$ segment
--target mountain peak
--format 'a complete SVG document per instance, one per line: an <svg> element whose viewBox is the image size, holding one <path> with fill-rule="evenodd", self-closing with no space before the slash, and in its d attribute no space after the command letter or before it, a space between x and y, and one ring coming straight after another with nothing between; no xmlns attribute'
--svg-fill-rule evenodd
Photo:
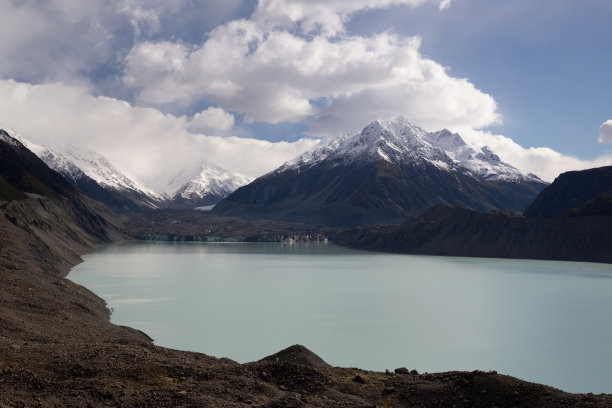
<svg viewBox="0 0 612 408"><path fill-rule="evenodd" d="M184 184L174 193L174 197L180 197L184 199L203 199L209 197L211 201L218 201L226 196L238 188L249 183L251 179L241 174L233 173L214 164L210 163L205 163L200 166L200 174Z"/></svg>
<svg viewBox="0 0 612 408"><path fill-rule="evenodd" d="M431 134L402 117L395 119L375 121L366 126L360 133L322 141L318 147L226 197L213 210L216 214L231 215L244 215L338 225L361 225L398 222L423 211L433 204L455 205L484 211L495 209L522 211L545 184L538 179L523 173L503 161L487 146L471 147L461 136L446 129Z"/></svg>
<svg viewBox="0 0 612 408"><path fill-rule="evenodd" d="M378 119L367 125L360 133L353 135L344 135L340 137L323 141L315 150L306 153L272 173L294 168L298 169L313 166L326 160L333 165L344 163L355 163L364 165L381 160L395 164L425 166L431 165L450 171L469 171L488 180L518 180L542 182L536 175L526 174L505 162L488 146L471 146L458 134L446 129L435 132L429 132L409 121L406 117L401 116L393 119Z"/></svg>

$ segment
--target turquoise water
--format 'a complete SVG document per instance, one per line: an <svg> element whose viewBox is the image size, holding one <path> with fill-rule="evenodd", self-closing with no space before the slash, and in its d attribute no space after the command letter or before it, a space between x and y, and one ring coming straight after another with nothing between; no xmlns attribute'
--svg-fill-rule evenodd
<svg viewBox="0 0 612 408"><path fill-rule="evenodd" d="M139 242L106 246L85 257L85 262L72 269L69 279L89 288L108 302L114 323L135 327L149 334L158 345L228 357L240 362L257 360L293 344L303 344L333 365L364 368L379 371L403 366L423 372L459 370L492 370L574 392L612 393L612 265L582 263L417 256L372 253L347 249L329 244L182 243Z"/></svg>

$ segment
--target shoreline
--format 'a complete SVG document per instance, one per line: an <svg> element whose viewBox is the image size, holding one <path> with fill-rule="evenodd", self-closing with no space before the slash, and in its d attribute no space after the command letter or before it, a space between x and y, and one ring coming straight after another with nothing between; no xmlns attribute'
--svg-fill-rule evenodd
<svg viewBox="0 0 612 408"><path fill-rule="evenodd" d="M561 317L575 308L566 306L567 284L554 283L556 279L569 280L575 285L589 285L593 296L600 293L584 273L605 278L610 269L607 265L549 261L413 256L406 257L372 253L385 267L386 274L401 270L393 267L396 263L431 267L430 273L409 274L430 300L415 307L431 312L435 320L427 324L420 323L423 314L409 312L395 313L393 309L405 310L400 304L390 309L385 298L396 299L399 293L388 286L405 287L406 281L400 273L391 280L375 278L384 290L369 290L363 287L362 279L349 283L350 276L328 268L287 281L288 277L279 277L275 286L281 294L296 286L295 301L283 296L277 297L256 281L268 282L276 273L266 273L269 263L263 259L280 254L289 255L286 265L295 265L296 270L308 271L313 262L306 256L323 254L334 265L337 257L358 254L360 261L372 265L373 258L368 254L330 244L145 242L135 241L94 258L91 266L76 276L75 281L99 293L115 310L110 322L139 328L154 338L156 345L228 357L242 363L251 362L296 340L318 352L332 365L378 371L395 367L400 362L408 362L419 371L436 372L455 370L492 370L575 393L609 393L608 379L610 371L595 359L591 365L585 364L597 351L605 357L607 349L606 342L591 340L591 350L577 347L579 338L569 332ZM430 287L459 274L454 284L466 288L495 277L485 272L490 272L515 290L530 290L531 282L539 288L534 290L556 305L557 315L548 306L540 313L534 313L539 306L537 294L524 299L535 315L527 316L507 308L515 296L506 296L499 284L486 285L479 289L489 294L462 307L462 314L444 312L433 304L445 305ZM132 273L154 277L142 288L131 288L137 280L106 271L107 261ZM334 272L333 282L347 282L351 289L329 289L331 295L313 293L309 280L315 288L328 280L322 276ZM332 313L334 325L356 327L350 334L322 323L317 315L301 310L324 310ZM455 340L449 343L437 338L433 326L454 327ZM478 333L477 341L484 346L470 358L462 357L473 350L469 343L471 327ZM505 311L509 323L495 323L495 313L481 313L479 307L485 306L493 310ZM545 295L549 290L538 285L543 273L559 291L555 296ZM606 301L599 295L575 309L586 311ZM337 267L351 270L358 275L365 272L349 258ZM537 329L548 323L569 337L553 336ZM565 352L538 356L538 344L549 344L551 348ZM235 339L240 332L253 333L248 347ZM419 291L405 289L401 294L412 305ZM223 278L228 291L214 282L218 273L229 274L235 278ZM218 256L232 256L231 267L217 264ZM267 319L261 323L267 330L260 333L252 322L265 315ZM220 293L243 293L239 298L226 302ZM584 334L597 332L599 326L585 323ZM512 343L495 333L516 333ZM369 314L361 314L375 306L378 316L371 320ZM344 295L341 302L355 305L347 309L333 303ZM376 326L376 339L364 342L362 337L374 332ZM454 305L460 297L449 294L445 300ZM472 326L469 316L477 316L483 322ZM388 323L389 319L409 325L411 329ZM285 314L273 311L280 300ZM251 270L261 272L254 281L249 278ZM532 341L526 340L530 334L524 327L534 328ZM489 297L496 293L504 299L501 303ZM605 324L606 318L591 316L600 324ZM513 359L501 358L499 353L510 353ZM320 337L331 333L335 336L327 341ZM422 352L415 354L416 344L422 344ZM523 271L532 270L528 277L521 277ZM269 333L276 327L280 331L276 336ZM275 321L283 321L284 333ZM252 259L251 253L267 254ZM183 272L183 265L190 265L189 272ZM205 332L210 332L210 338L200 338ZM363 293L357 300L351 293ZM521 324L516 324L516 319L525 319ZM560 370L545 369L553 365ZM311 328L304 332L302 324ZM266 301L269 296L276 301Z"/></svg>
<svg viewBox="0 0 612 408"><path fill-rule="evenodd" d="M9 406L146 406L293 407L454 406L534 406L567 407L571 406L602 407L612 405L612 395L571 394L549 387L490 372L454 372L430 374L417 374L401 367L393 372L385 373L329 366L303 346L293 346L259 362L240 364L226 358L217 358L198 353L173 350L154 345L145 334L134 329L112 324L104 301L90 291L65 279L71 267L81 261L80 257L102 243L126 238L115 216L91 200L80 197L63 199L30 199L3 205L0 220L0 386L1 404Z"/></svg>

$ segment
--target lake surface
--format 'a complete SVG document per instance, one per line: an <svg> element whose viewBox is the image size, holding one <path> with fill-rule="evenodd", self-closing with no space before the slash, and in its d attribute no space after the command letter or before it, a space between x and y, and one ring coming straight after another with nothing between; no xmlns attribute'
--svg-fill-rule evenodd
<svg viewBox="0 0 612 408"><path fill-rule="evenodd" d="M85 262L72 269L70 279L89 288L108 302L114 323L138 328L151 336L157 345L200 352L241 362L254 361L294 344L303 344L331 364L382 371L402 366L422 372L492 370L574 392L612 393L612 265L583 263L394 255L356 251L328 244L184 243L137 242L105 246L84 258Z"/></svg>

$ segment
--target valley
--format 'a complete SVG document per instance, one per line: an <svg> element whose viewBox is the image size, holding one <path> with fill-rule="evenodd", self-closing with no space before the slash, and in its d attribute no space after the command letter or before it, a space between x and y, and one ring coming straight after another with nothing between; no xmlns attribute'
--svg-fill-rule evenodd
<svg viewBox="0 0 612 408"><path fill-rule="evenodd" d="M90 291L65 279L70 268L81 261L80 256L106 243L135 239L185 241L240 241L310 242L333 240L349 246L385 251L433 254L579 260L609 262L610 224L608 189L589 189L580 196L581 207L561 211L561 215L547 218L527 218L515 212L489 209L510 181L488 180L481 176L455 174L456 179L482 193L492 193L479 210L436 206L416 216L407 215L416 209L398 211L385 204L390 195L367 189L353 199L363 213L357 214L349 203L342 211L343 198L329 202L338 205L337 212L301 212L299 195L279 195L268 187L264 195L254 191L272 175L257 180L222 201L219 211L142 210L116 213L81 192L21 144L3 132L0 142L1 166L0 205L0 312L0 390L3 404L10 406L78 406L82 405L181 406L198 405L279 407L284 406L361 407L382 406L497 406L602 407L612 404L611 395L571 394L547 386L530 383L492 371L452 372L424 375L403 366L385 373L330 366L303 346L296 345L257 362L241 364L224 357L218 358L199 353L173 350L154 345L148 335L132 328L110 324L106 303ZM257 217L241 218L224 216L224 207L235 198L239 204L261 206L260 197L277 198L279 205ZM528 178L510 182L524 192L545 184ZM378 223L394 221L396 225L350 228L372 219ZM598 180L598 186L609 182L603 167L601 179L590 173L585 177ZM387 171L397 167L384 160L373 167ZM546 188L539 202L549 202ZM421 171L432 171L428 164L422 164ZM281 169L276 174L295 174ZM336 216L339 222L324 223ZM282 207L290 201L296 208ZM556 183L548 187L555 192Z"/></svg>

